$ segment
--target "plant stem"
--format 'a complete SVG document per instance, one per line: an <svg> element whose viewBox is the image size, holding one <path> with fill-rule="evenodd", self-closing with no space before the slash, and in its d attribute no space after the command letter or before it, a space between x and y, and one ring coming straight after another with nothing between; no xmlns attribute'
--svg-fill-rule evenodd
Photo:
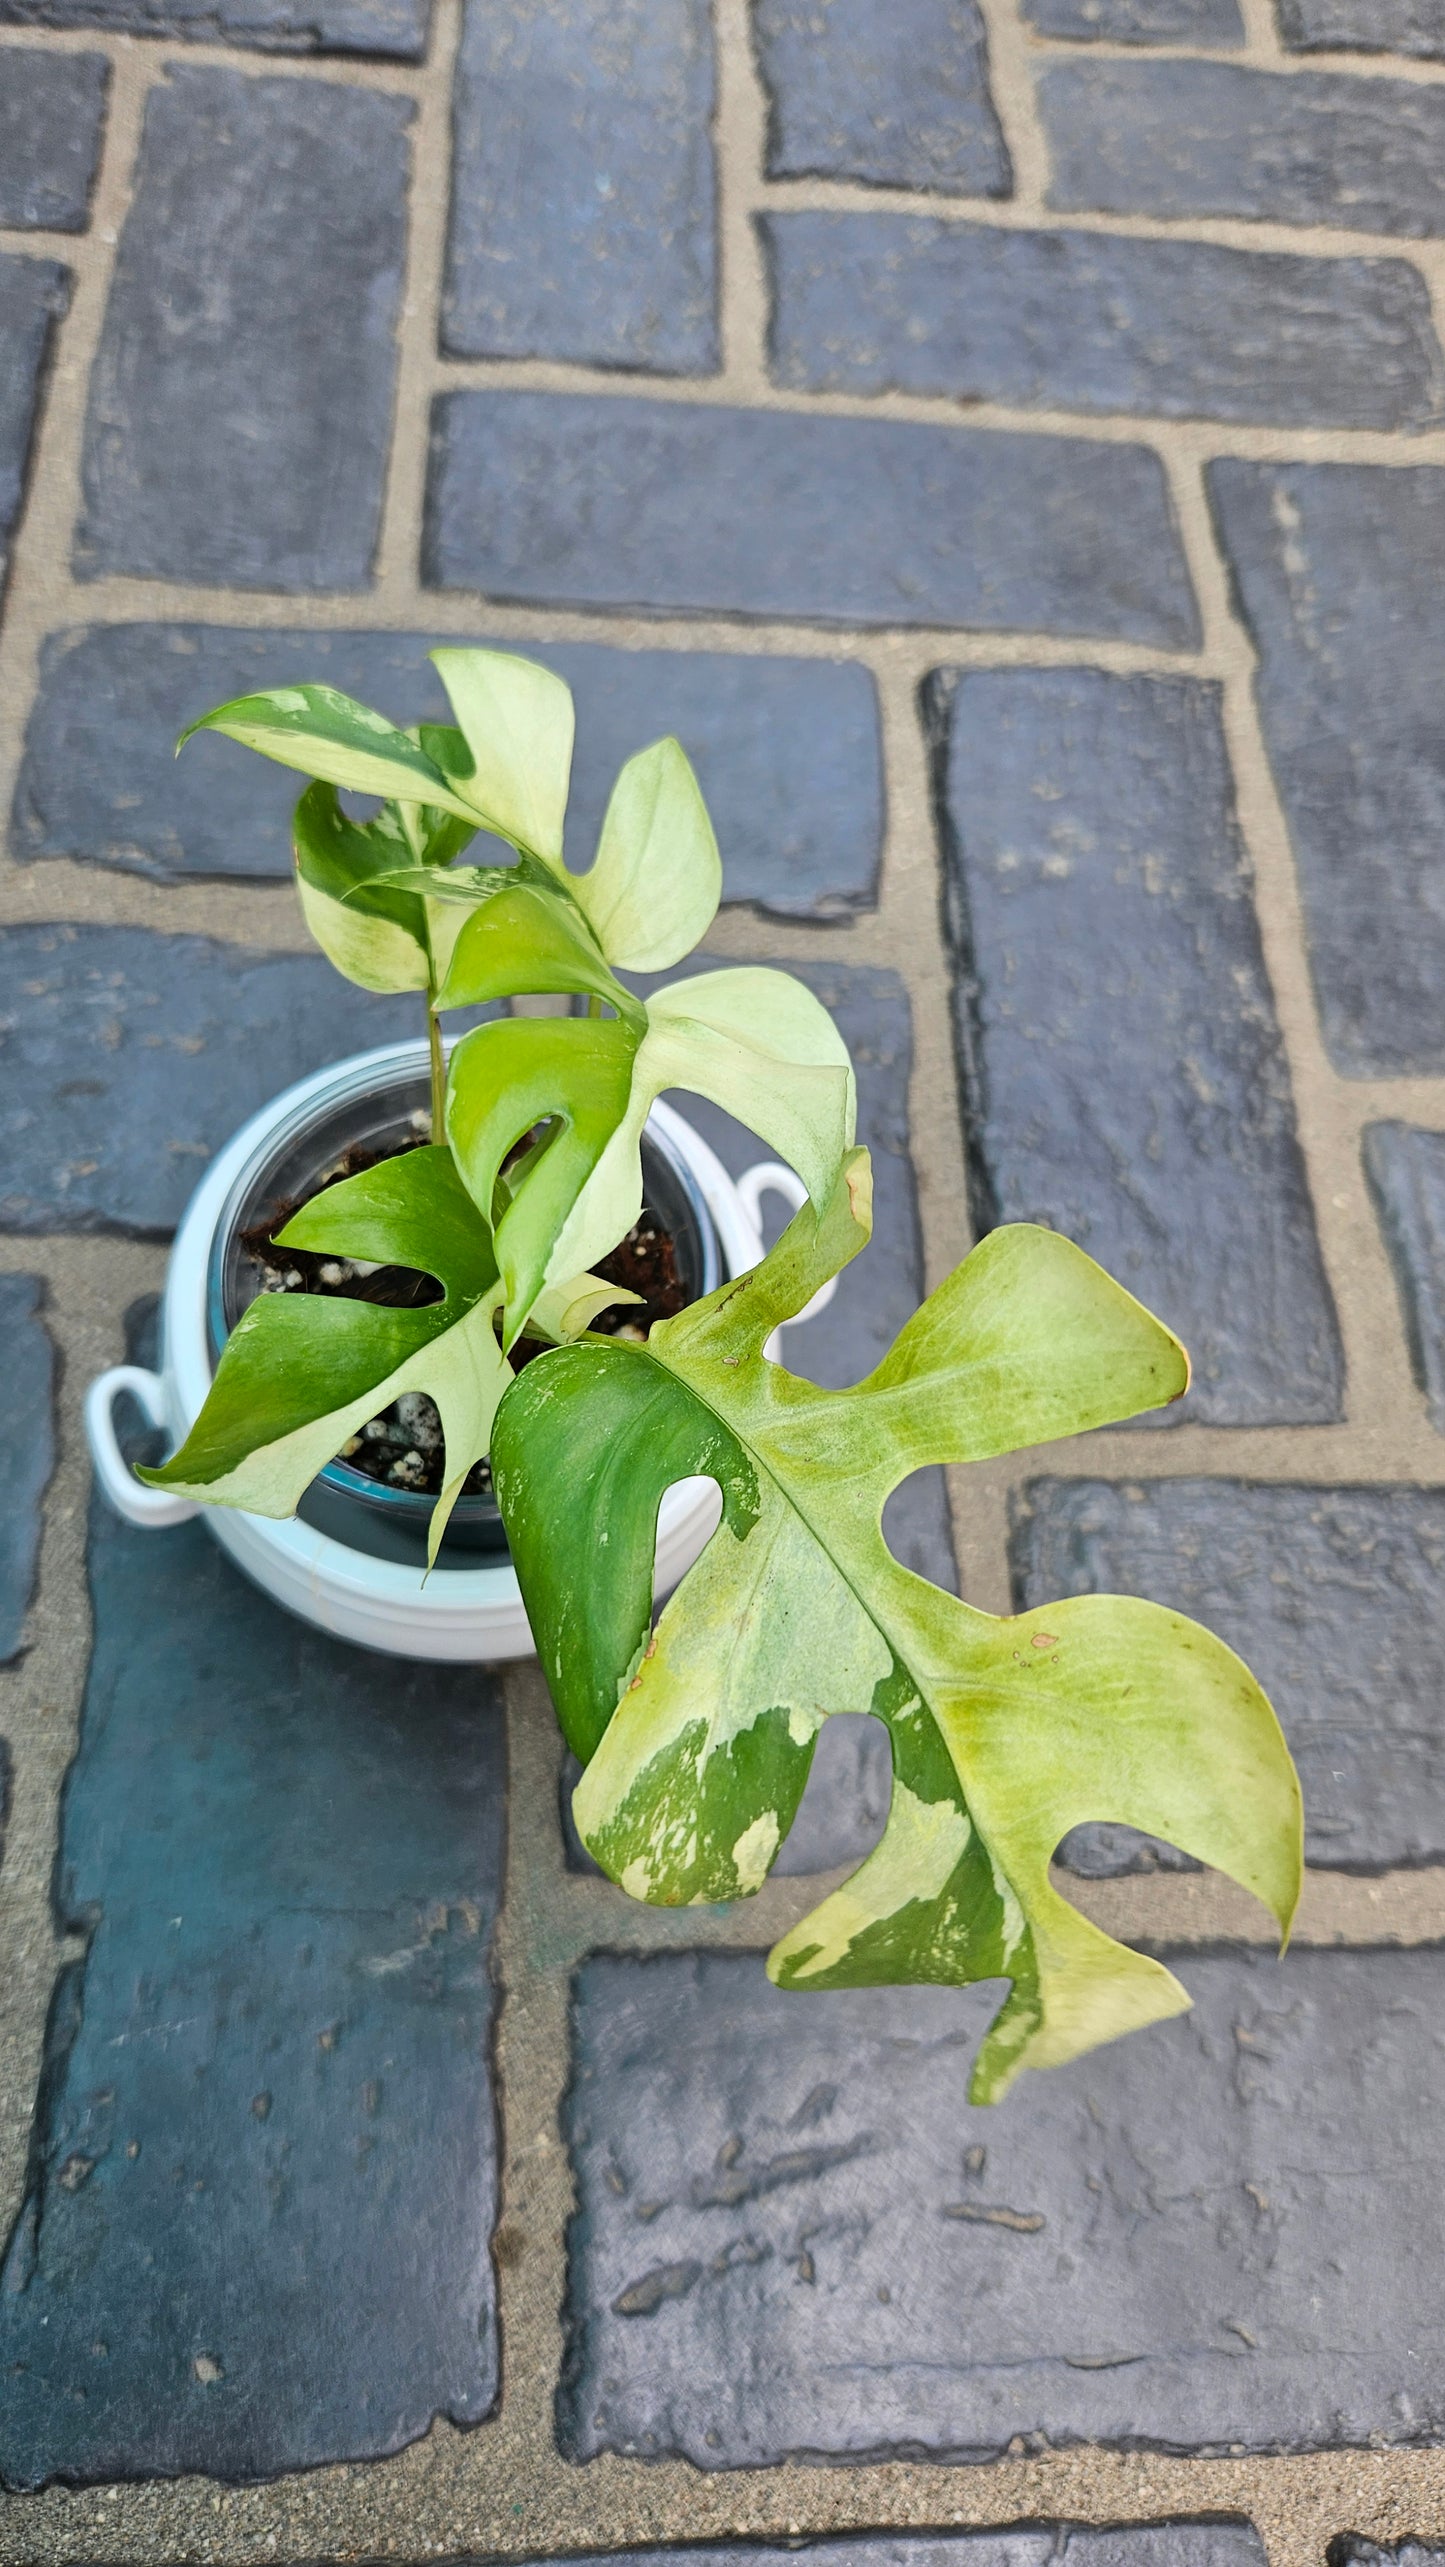
<svg viewBox="0 0 1445 2567"><path fill-rule="evenodd" d="M427 1014L430 1056L432 1143L441 1144L445 1139L446 1070L439 1021L429 992L427 1003Z"/></svg>
<svg viewBox="0 0 1445 2567"><path fill-rule="evenodd" d="M603 1001L596 995L588 995L587 1012L589 1019L600 1019L603 1011Z"/></svg>

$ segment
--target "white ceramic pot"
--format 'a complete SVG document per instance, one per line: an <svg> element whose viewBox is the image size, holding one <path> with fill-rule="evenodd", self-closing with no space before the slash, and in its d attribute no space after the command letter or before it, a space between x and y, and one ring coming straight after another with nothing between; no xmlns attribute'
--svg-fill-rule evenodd
<svg viewBox="0 0 1445 2567"><path fill-rule="evenodd" d="M86 1431L98 1481L115 1510L135 1526L160 1529L202 1514L212 1534L248 1576L286 1608L342 1639L400 1656L480 1663L528 1656L534 1646L511 1561L463 1552L424 1578L418 1567L356 1548L297 1516L281 1522L223 1507L208 1508L137 1481L118 1447L113 1416L115 1398L129 1392L150 1422L181 1444L200 1411L213 1377L208 1301L216 1236L244 1172L273 1137L332 1097L404 1071L426 1072L426 1045L420 1042L388 1046L317 1073L270 1102L220 1152L188 1205L171 1251L163 1300L161 1370L154 1373L129 1364L111 1368L90 1387L85 1404ZM658 1102L648 1127L682 1164L712 1219L725 1275L747 1271L763 1254L758 1205L764 1192L774 1190L795 1210L805 1193L793 1171L775 1162L760 1162L735 1181L680 1113ZM696 1478L676 1485L663 1497L658 1524L656 1587L665 1594L694 1561L719 1519L720 1497L714 1481ZM827 1287L805 1317L828 1298Z"/></svg>

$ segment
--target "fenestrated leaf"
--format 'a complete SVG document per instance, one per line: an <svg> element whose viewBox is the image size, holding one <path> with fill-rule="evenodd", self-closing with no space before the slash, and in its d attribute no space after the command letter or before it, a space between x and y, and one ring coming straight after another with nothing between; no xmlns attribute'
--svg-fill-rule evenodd
<svg viewBox="0 0 1445 2567"><path fill-rule="evenodd" d="M496 1216L495 1249L505 1300L504 1344L510 1349L545 1283L582 1270L550 1263L558 1235L627 1108L638 1037L636 1027L620 1019L574 1020L514 1018L478 1027L459 1042L449 1063L447 1137L473 1200ZM535 1151L511 1200L500 1206L496 1191L503 1160L534 1126L547 1121L554 1126L543 1147ZM631 1214L598 1253L605 1254L627 1233Z"/></svg>
<svg viewBox="0 0 1445 2567"><path fill-rule="evenodd" d="M640 1142L647 1116L658 1097L673 1089L703 1096L744 1123L799 1172L815 1203L826 1202L855 1133L856 1089L846 1047L819 999L792 975L765 967L738 967L697 976L653 992L647 1003L646 1033L636 1053L624 1115L550 1252L548 1277L591 1266L628 1232L642 1205Z"/></svg>
<svg viewBox="0 0 1445 2567"><path fill-rule="evenodd" d="M722 868L715 836L695 774L679 743L669 736L635 755L625 763L612 790L593 867L570 884L604 955L616 967L642 971L662 970L682 959L698 943L712 921L721 896Z"/></svg>
<svg viewBox="0 0 1445 2567"><path fill-rule="evenodd" d="M478 811L455 792L443 773L410 733L336 689L323 685L306 684L245 695L202 715L181 733L177 750L199 731L214 730L308 776L358 793L429 803L478 826Z"/></svg>
<svg viewBox="0 0 1445 2567"><path fill-rule="evenodd" d="M467 752L465 762L438 746L455 789L471 809L485 813L487 827L560 871L574 732L573 702L567 685L546 668L517 655L476 648L445 647L430 653L454 709Z"/></svg>
<svg viewBox="0 0 1445 2567"><path fill-rule="evenodd" d="M424 1391L437 1403L445 1441L447 1479L430 1524L432 1555L470 1468L486 1454L496 1406L511 1376L495 1332L500 1288L491 1240L444 1147L431 1145L388 1160L321 1193L288 1223L279 1244L434 1274L445 1288L443 1301L407 1311L321 1295L267 1294L250 1303L224 1347L210 1393L182 1448L161 1467L140 1475L151 1483L273 1518L290 1515L310 1482L354 1431L407 1391Z"/></svg>
<svg viewBox="0 0 1445 2567"><path fill-rule="evenodd" d="M674 1087L705 1095L749 1125L797 1169L816 1201L826 1199L853 1134L854 1088L847 1052L825 1009L805 986L780 971L745 968L708 974L654 993L646 1008L612 984L625 1015L615 1020L517 1020L480 1028L458 1044L450 1065L447 1132L466 1183L490 1214L501 1160L535 1122L556 1117L560 1128L497 1220L496 1247L506 1298L505 1344L511 1346L541 1285L591 1268L626 1236L642 1208L641 1134L657 1096ZM546 899L532 950L551 987L591 986L569 948L552 964ZM500 980L462 979L463 952L482 951L495 904L479 912L459 940L448 988L501 994ZM497 939L498 969L506 959L509 939Z"/></svg>
<svg viewBox="0 0 1445 2567"><path fill-rule="evenodd" d="M1288 1927L1302 1869L1299 1788L1273 1712L1246 1668L1220 1641L1182 1616L1128 1598L1083 1597L1010 1620L984 1615L898 1566L882 1540L881 1513L890 1490L924 1463L965 1462L1133 1415L1181 1395L1188 1361L1168 1331L1068 1241L1026 1224L993 1232L920 1311L874 1374L851 1391L824 1392L764 1360L763 1344L868 1237L867 1155L856 1153L822 1213L806 1205L764 1264L633 1345L592 1340L538 1359L508 1392L494 1428L493 1473L532 1625L569 1741L588 1762L573 1805L585 1843L625 1890L663 1904L734 1897L759 1887L792 1820L822 1721L835 1711L871 1711L890 1731L894 1782L885 1836L854 1876L775 1948L768 1967L783 1987L1009 1978L1012 1987L974 2069L975 2099L996 2100L1022 2065L1049 2065L1188 2004L1168 1970L1112 1942L1057 1894L1048 1867L1061 1835L1088 1818L1141 1826L1234 1875ZM720 1527L649 1635L657 1507L668 1484L698 1471L717 1479L725 1501Z"/></svg>

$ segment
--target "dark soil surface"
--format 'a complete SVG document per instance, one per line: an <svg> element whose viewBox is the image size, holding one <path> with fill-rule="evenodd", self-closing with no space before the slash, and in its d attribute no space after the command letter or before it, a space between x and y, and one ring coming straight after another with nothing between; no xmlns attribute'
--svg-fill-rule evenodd
<svg viewBox="0 0 1445 2567"><path fill-rule="evenodd" d="M399 1308L425 1307L445 1297L436 1277L402 1266L367 1266L359 1262L276 1245L276 1237L303 1204L332 1186L408 1149L425 1145L427 1134L386 1154L351 1147L306 1197L277 1203L267 1218L241 1234L241 1244L260 1275L260 1292L297 1292ZM361 1427L336 1456L370 1479L427 1496L438 1496L444 1483L444 1442L438 1410L426 1393L409 1393ZM652 1325L680 1313L688 1298L678 1273L672 1236L645 1210L625 1240L594 1269L604 1279L642 1296L641 1305L626 1303L600 1313L594 1331L643 1344ZM464 1496L491 1496L490 1470L483 1461L468 1474ZM546 1349L530 1339L514 1349L513 1364L518 1367Z"/></svg>

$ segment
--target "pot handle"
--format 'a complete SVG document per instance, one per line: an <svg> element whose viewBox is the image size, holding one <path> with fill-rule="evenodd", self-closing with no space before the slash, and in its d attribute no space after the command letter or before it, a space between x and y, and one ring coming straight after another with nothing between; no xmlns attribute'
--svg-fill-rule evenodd
<svg viewBox="0 0 1445 2567"><path fill-rule="evenodd" d="M200 1512L196 1502L175 1492L147 1487L136 1479L120 1450L114 1426L113 1402L124 1391L135 1399L152 1427L168 1427L164 1382L159 1375L129 1363L110 1368L89 1387L84 1401L84 1423L96 1477L112 1506L128 1523L150 1529L185 1522Z"/></svg>
<svg viewBox="0 0 1445 2567"><path fill-rule="evenodd" d="M757 1162L736 1179L736 1189L761 1240L760 1198L764 1193L773 1192L785 1200L791 1213L796 1213L808 1199L807 1187L793 1169L779 1162ZM825 1282L804 1309L782 1325L796 1326L820 1314L832 1299L839 1279L835 1276Z"/></svg>

